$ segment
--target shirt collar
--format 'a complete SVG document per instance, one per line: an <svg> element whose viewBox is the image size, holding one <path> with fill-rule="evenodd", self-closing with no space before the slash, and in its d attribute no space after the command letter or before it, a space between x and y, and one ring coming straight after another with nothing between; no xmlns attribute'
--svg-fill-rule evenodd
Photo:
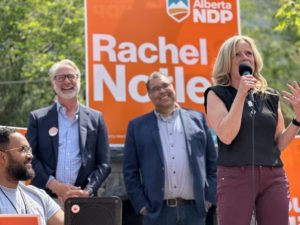
<svg viewBox="0 0 300 225"><path fill-rule="evenodd" d="M62 105L61 104L57 99L56 101L57 106L57 110L58 114L60 112L66 114L66 108ZM74 114L74 116L76 119L79 113L79 104L77 101L77 108Z"/></svg>
<svg viewBox="0 0 300 225"><path fill-rule="evenodd" d="M167 118L164 118L161 113L159 113L155 108L154 113L158 120L159 119L163 120L165 121L169 119L169 118L173 118L179 115L179 112L180 108L179 104L175 103L174 109L173 110Z"/></svg>

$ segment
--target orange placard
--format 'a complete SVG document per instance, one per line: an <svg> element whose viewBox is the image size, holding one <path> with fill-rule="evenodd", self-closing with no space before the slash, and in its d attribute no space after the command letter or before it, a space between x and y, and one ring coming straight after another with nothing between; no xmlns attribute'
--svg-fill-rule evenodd
<svg viewBox="0 0 300 225"><path fill-rule="evenodd" d="M41 225L40 220L38 215L24 215L6 214L0 214L0 225Z"/></svg>
<svg viewBox="0 0 300 225"><path fill-rule="evenodd" d="M25 136L25 135L27 131L27 130L28 129L19 127L17 128L19 132Z"/></svg>
<svg viewBox="0 0 300 225"><path fill-rule="evenodd" d="M287 175L290 187L290 194L289 217L289 225L300 225L300 182L299 184L300 178L300 136L297 136L290 144L286 150L282 153L281 157L283 161L285 170Z"/></svg>
<svg viewBox="0 0 300 225"><path fill-rule="evenodd" d="M181 106L203 111L204 92L211 84L211 71L213 63L221 43L229 37L239 33L238 0L85 0L86 16L86 48L87 102L88 106L101 111L108 127L110 144L123 144L128 122L131 119L149 111L153 108L146 91L145 83L149 74L158 70L173 77L178 101Z"/></svg>
<svg viewBox="0 0 300 225"><path fill-rule="evenodd" d="M24 135L26 134L27 130L27 128L21 127L11 127L17 129L18 131L19 132ZM2 125L1 124L1 126L2 126Z"/></svg>

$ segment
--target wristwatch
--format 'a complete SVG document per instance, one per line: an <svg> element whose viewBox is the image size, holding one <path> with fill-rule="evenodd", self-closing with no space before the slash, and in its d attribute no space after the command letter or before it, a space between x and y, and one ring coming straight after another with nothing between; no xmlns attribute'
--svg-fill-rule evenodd
<svg viewBox="0 0 300 225"><path fill-rule="evenodd" d="M300 127L300 122L298 121L294 118L292 120L292 124L296 126Z"/></svg>
<svg viewBox="0 0 300 225"><path fill-rule="evenodd" d="M91 187L87 187L83 190L88 192L90 197L94 196L93 195L93 189Z"/></svg>

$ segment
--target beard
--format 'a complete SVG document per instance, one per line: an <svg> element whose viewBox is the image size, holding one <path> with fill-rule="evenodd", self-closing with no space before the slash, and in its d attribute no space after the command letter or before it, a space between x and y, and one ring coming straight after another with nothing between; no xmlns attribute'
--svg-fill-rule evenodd
<svg viewBox="0 0 300 225"><path fill-rule="evenodd" d="M9 178L14 180L17 181L23 181L34 178L35 174L34 170L31 168L27 168L25 165L26 162L23 164L14 160L10 155L9 157L9 164L6 169L6 172Z"/></svg>
<svg viewBox="0 0 300 225"><path fill-rule="evenodd" d="M68 91L67 93L62 91L59 87L56 86L56 84L53 84L53 88L56 94L63 99L67 99L65 100L76 98L74 97L78 96L80 89L80 84L77 83L77 85L75 85L73 90L72 91Z"/></svg>

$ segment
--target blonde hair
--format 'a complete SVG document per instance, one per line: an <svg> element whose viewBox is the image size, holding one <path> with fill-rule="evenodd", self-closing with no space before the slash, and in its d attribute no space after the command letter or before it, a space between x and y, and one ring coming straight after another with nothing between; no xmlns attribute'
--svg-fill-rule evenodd
<svg viewBox="0 0 300 225"><path fill-rule="evenodd" d="M256 87L254 91L265 92L268 87L266 79L261 75L261 73L263 66L263 61L261 56L257 48L253 39L247 36L238 35L229 38L221 46L214 64L212 75L213 77L214 84L218 85L227 86L231 85L231 81L230 72L231 68L232 60L236 52L236 46L240 41L244 41L248 43L252 49L255 63L255 67L253 72L253 76L258 80Z"/></svg>

